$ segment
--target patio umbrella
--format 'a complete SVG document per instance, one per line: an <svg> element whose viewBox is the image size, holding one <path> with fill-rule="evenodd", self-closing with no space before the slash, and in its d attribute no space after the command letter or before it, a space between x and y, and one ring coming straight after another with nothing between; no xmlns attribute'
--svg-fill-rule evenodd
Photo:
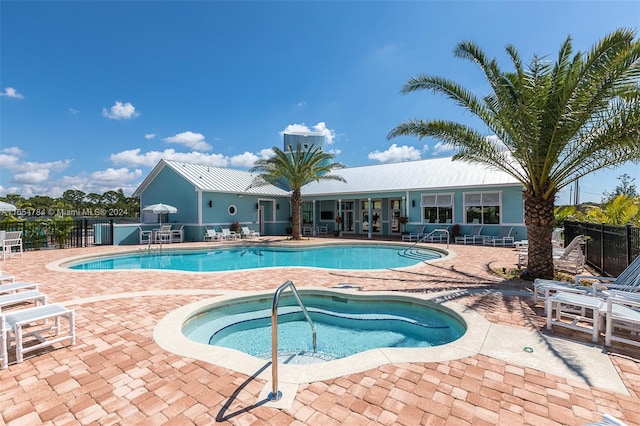
<svg viewBox="0 0 640 426"><path fill-rule="evenodd" d="M142 209L143 212L150 212L155 213L160 215L162 214L177 213L177 208L173 206L166 204L158 203L147 206ZM161 215L159 221L161 224Z"/></svg>
<svg viewBox="0 0 640 426"><path fill-rule="evenodd" d="M155 213L159 215L159 222L162 226L162 214L177 213L177 208L168 204L158 203L159 204L154 204L147 206L142 209L143 212L150 212ZM162 248L162 242L160 239L160 248Z"/></svg>

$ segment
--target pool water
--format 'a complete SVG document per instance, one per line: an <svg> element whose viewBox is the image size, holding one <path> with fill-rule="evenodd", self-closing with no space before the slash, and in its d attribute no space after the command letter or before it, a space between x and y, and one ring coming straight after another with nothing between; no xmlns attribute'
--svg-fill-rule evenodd
<svg viewBox="0 0 640 426"><path fill-rule="evenodd" d="M312 267L332 269L383 269L405 267L440 258L442 254L437 251L420 248L409 249L405 246L389 244L368 245L308 246L296 248L269 246L259 247L251 246L197 250L180 250L150 251L142 250L137 254L117 255L97 258L72 264L68 267L78 270L119 270L142 269L177 270L196 272L209 272L276 267Z"/></svg>
<svg viewBox="0 0 640 426"><path fill-rule="evenodd" d="M281 361L287 363L301 363L322 362L345 357L376 348L416 348L438 346L454 341L463 335L466 329L463 323L444 309L405 301L385 299L355 300L344 297L311 295L301 292L301 297L317 330L317 348L313 350L311 327L293 298L283 296L278 312L278 355ZM271 359L272 344L270 298L212 309L188 321L183 330L183 334L194 341L238 350L258 358Z"/></svg>

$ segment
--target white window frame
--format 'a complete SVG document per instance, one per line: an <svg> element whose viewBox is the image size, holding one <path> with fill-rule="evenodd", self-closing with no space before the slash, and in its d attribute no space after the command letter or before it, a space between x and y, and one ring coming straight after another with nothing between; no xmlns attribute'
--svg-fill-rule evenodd
<svg viewBox="0 0 640 426"><path fill-rule="evenodd" d="M439 220L440 216L440 208L450 208L451 212L451 219L453 222L454 214L454 193L437 193L435 194L421 194L420 204L421 212L421 219L423 223L428 223L425 222L426 218L424 212L424 207L436 207L436 216ZM439 222L428 222L431 223L441 223Z"/></svg>
<svg viewBox="0 0 640 426"><path fill-rule="evenodd" d="M488 225L502 225L502 214L503 210L502 201L502 191L484 191L480 192L467 192L463 193L463 216L465 224L479 224L484 225L484 207L497 207L498 209L497 215L498 219L498 223L489 223ZM480 207L480 219L478 223L474 222L468 222L467 207ZM497 196L497 202L492 200ZM475 199L469 200L472 196Z"/></svg>

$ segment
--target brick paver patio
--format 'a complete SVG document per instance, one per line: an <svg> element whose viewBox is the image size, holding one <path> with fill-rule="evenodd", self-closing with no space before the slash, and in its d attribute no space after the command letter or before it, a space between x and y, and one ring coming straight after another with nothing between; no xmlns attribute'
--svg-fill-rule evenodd
<svg viewBox="0 0 640 426"><path fill-rule="evenodd" d="M221 290L273 290L289 278L300 288L348 283L363 285L363 291L380 290L427 292L448 289L530 289L529 282L503 280L490 272L491 268L513 267L518 259L512 249L451 245L457 256L441 262L401 271L388 270L372 272L286 269L205 274L128 271L77 272L49 270L45 265L59 259L92 253L129 250L133 247L99 247L83 249L28 251L22 257L2 261L0 268L24 281L38 281L51 300L75 308L77 315L77 345L41 352L0 372L0 421L8 425L139 424L202 425L206 424L271 425L307 424L316 425L582 425L600 420L605 412L631 425L640 424L640 357L637 350L616 346L608 352L630 395L597 388L480 354L447 362L393 364L325 381L300 385L290 409L266 407L257 399L266 382L221 367L166 352L155 343L152 336L155 324L174 308L209 297ZM546 332L541 308L533 306L531 297L503 296L494 292L470 293L459 296L456 301L478 312L489 321ZM557 330L555 334L585 341L589 338Z"/></svg>

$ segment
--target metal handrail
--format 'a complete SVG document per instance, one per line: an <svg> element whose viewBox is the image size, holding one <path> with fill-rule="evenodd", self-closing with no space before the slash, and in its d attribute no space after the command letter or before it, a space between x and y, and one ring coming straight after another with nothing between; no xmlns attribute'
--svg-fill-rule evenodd
<svg viewBox="0 0 640 426"><path fill-rule="evenodd" d="M272 307L272 391L268 396L269 401L276 401L282 398L282 393L278 389L278 345L277 328L278 306L281 293L290 286L295 298L303 313L311 327L312 333L313 351L316 352L316 329L315 325L311 319L307 310L303 303L295 286L291 280L288 280L279 287L275 292Z"/></svg>
<svg viewBox="0 0 640 426"><path fill-rule="evenodd" d="M433 236L436 232L439 233L445 233L447 236L447 248L448 248L450 240L450 235L448 229L434 229L434 230L425 235L410 246L404 251L407 251L413 249L416 245L422 242L426 239Z"/></svg>

